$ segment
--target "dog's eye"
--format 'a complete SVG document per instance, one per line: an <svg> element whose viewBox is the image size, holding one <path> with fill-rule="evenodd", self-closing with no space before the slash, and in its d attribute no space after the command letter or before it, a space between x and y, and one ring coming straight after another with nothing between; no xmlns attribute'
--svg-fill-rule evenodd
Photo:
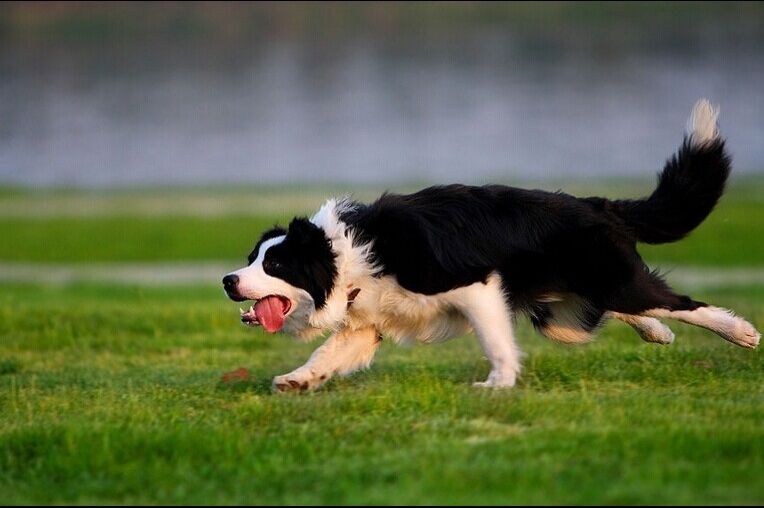
<svg viewBox="0 0 764 508"><path fill-rule="evenodd" d="M266 269L277 269L282 267L282 265L279 261L272 259L267 259L263 261L263 268Z"/></svg>

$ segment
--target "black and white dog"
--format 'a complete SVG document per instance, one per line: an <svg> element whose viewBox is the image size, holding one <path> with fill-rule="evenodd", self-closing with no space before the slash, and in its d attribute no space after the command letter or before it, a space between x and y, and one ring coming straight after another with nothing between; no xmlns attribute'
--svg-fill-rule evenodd
<svg viewBox="0 0 764 508"><path fill-rule="evenodd" d="M410 195L386 193L369 205L346 198L328 200L312 218L294 218L288 227L265 231L248 257L248 265L223 277L224 291L231 300L255 302L240 315L244 325L260 325L270 333L281 331L303 341L331 333L304 365L272 381L276 391L299 391L319 388L335 374L346 375L370 365L383 336L398 342L414 340L432 344L474 330L492 367L486 381L475 384L493 388L513 386L521 369L520 353L514 341L513 316L525 311L540 335L565 343L580 343L590 339L607 318L616 318L632 326L645 341L667 344L674 340L674 333L658 319L668 318L705 328L741 347L756 348L761 334L748 322L727 310L675 293L660 276L645 265L636 248L637 243L662 244L683 239L707 217L722 196L732 163L716 124L718 110L703 99L692 110L683 144L666 164L651 195L643 199L611 200L600 197L577 198L567 194L494 185L480 186L451 185L430 187Z"/></svg>

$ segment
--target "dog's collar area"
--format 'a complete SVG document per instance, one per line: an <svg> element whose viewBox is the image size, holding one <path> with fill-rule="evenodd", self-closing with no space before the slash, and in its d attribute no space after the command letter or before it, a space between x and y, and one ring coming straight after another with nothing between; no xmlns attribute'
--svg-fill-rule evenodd
<svg viewBox="0 0 764 508"><path fill-rule="evenodd" d="M347 308L349 309L354 302L361 289L359 288L354 288L348 293Z"/></svg>

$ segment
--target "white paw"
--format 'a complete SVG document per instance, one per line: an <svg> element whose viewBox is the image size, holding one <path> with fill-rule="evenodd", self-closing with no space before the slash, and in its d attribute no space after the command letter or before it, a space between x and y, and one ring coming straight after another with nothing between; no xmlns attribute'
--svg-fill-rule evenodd
<svg viewBox="0 0 764 508"><path fill-rule="evenodd" d="M309 369L298 369L288 374L277 376L273 379L272 386L275 391L280 393L295 392L302 392L316 389L323 385L331 377L327 375L317 375Z"/></svg>
<svg viewBox="0 0 764 508"><path fill-rule="evenodd" d="M473 386L485 388L499 389L502 388L512 388L515 384L517 374L513 371L507 372L501 372L493 370L489 374L489 375L485 382L477 382L473 383Z"/></svg>
<svg viewBox="0 0 764 508"><path fill-rule="evenodd" d="M656 320L648 327L642 328L639 332L641 337L644 341L662 344L669 344L673 343L675 339L675 335L668 326Z"/></svg>
<svg viewBox="0 0 764 508"><path fill-rule="evenodd" d="M761 335L751 324L744 320L738 318L738 322L736 324L734 332L729 337L725 337L732 342L742 347L753 349L757 347L760 341Z"/></svg>

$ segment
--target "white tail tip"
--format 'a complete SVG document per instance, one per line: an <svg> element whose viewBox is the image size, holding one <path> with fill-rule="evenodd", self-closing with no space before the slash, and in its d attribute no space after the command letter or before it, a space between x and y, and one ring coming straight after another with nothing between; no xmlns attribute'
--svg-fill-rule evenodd
<svg viewBox="0 0 764 508"><path fill-rule="evenodd" d="M691 144L696 147L700 147L719 138L720 132L717 123L717 119L719 115L719 108L714 106L706 99L701 99L695 105L687 122L686 130Z"/></svg>

